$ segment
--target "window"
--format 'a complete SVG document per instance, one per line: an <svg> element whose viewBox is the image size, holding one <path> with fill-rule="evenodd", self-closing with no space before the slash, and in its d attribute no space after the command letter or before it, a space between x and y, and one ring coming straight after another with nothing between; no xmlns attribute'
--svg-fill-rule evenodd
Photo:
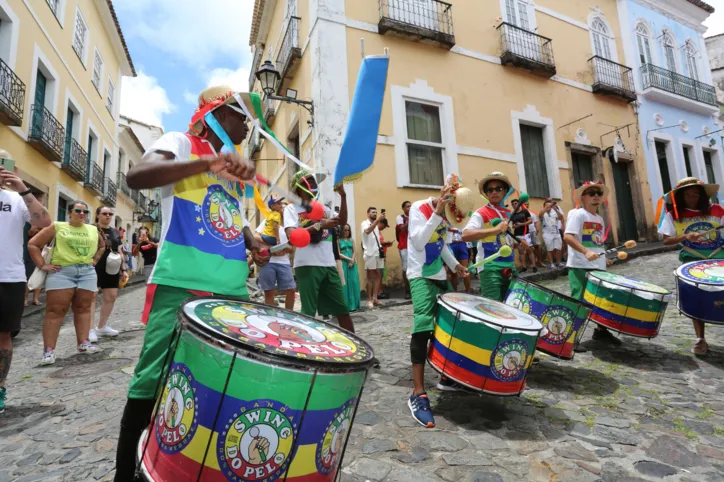
<svg viewBox="0 0 724 482"><path fill-rule="evenodd" d="M68 204L68 201L63 197L58 197L57 217L57 221L62 222L66 221L66 216Z"/></svg>
<svg viewBox="0 0 724 482"><path fill-rule="evenodd" d="M520 124L522 150L527 192L532 197L546 198L550 196L550 192L547 172L543 132L543 128Z"/></svg>
<svg viewBox="0 0 724 482"><path fill-rule="evenodd" d="M58 16L59 0L46 0L49 6L56 17Z"/></svg>
<svg viewBox="0 0 724 482"><path fill-rule="evenodd" d="M676 44L674 40L668 32L664 32L662 39L662 44L664 53L665 61L665 68L673 72L677 72L676 61L676 53L675 55Z"/></svg>
<svg viewBox="0 0 724 482"><path fill-rule="evenodd" d="M73 49L85 66L86 51L86 47L88 32L88 27L79 9L76 12L76 18L73 37Z"/></svg>
<svg viewBox="0 0 724 482"><path fill-rule="evenodd" d="M608 28L601 18L595 18L591 24L591 33L593 41L594 55L601 57L608 60L613 60L612 53L612 39Z"/></svg>
<svg viewBox="0 0 724 482"><path fill-rule="evenodd" d="M405 101L406 113L407 135L406 139L410 179L410 183L414 185L440 186L444 185L443 155L444 145L443 147L440 117L440 110L438 106Z"/></svg>
<svg viewBox="0 0 724 482"><path fill-rule="evenodd" d="M115 88L113 82L109 77L108 81L107 96L106 107L109 112L113 115L113 109L115 92Z"/></svg>
<svg viewBox="0 0 724 482"><path fill-rule="evenodd" d="M643 22L639 22L636 27L636 31L638 51L641 64L653 64L650 45L650 32L647 26Z"/></svg>
<svg viewBox="0 0 724 482"><path fill-rule="evenodd" d="M666 151L667 147L666 143L658 141L655 141L655 147L662 184L663 192L666 193L670 192L672 188L668 165L668 160Z"/></svg>
<svg viewBox="0 0 724 482"><path fill-rule="evenodd" d="M585 182L594 179L592 156L576 152L571 153L573 172L574 188L578 188Z"/></svg>
<svg viewBox="0 0 724 482"><path fill-rule="evenodd" d="M528 13L528 2L524 0L505 0L505 10L507 22L526 30L530 30L530 25Z"/></svg>
<svg viewBox="0 0 724 482"><path fill-rule="evenodd" d="M683 148L684 161L685 161L686 176L689 177L693 176L690 158L690 148L685 146Z"/></svg>
<svg viewBox="0 0 724 482"><path fill-rule="evenodd" d="M699 80L699 76L698 71L697 62L696 58L697 52L696 48L694 44L691 40L687 40L685 44L685 50L687 62L687 67L689 71L689 75L692 79Z"/></svg>
<svg viewBox="0 0 724 482"><path fill-rule="evenodd" d="M94 60L92 77L92 81L98 92L100 93L101 87L101 82L103 66L103 60L97 48L96 48L94 52Z"/></svg>

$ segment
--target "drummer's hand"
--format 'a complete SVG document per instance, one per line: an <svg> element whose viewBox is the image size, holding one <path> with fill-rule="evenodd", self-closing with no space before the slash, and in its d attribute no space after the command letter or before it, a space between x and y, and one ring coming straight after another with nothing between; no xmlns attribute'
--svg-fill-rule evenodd
<svg viewBox="0 0 724 482"><path fill-rule="evenodd" d="M611 259L607 258L606 261L606 266L609 267L613 265L613 259Z"/></svg>
<svg viewBox="0 0 724 482"><path fill-rule="evenodd" d="M507 232L509 224L507 221L502 221L497 225L498 231L498 233L502 234L506 232Z"/></svg>
<svg viewBox="0 0 724 482"><path fill-rule="evenodd" d="M689 241L696 241L700 238L703 233L699 232L691 232L684 235L684 238Z"/></svg>
<svg viewBox="0 0 724 482"><path fill-rule="evenodd" d="M437 200L437 205L434 213L440 216L444 216L445 206L452 201L452 196L449 194L450 190L450 186L444 186L441 191L440 196Z"/></svg>
<svg viewBox="0 0 724 482"><path fill-rule="evenodd" d="M253 440L249 447L249 463L253 465L260 465L266 462L266 460L262 460L261 452L263 451L266 456L272 455L269 452L270 443L265 437L259 437Z"/></svg>
<svg viewBox="0 0 724 482"><path fill-rule="evenodd" d="M584 254L584 255L588 261L594 262L598 260L600 256L597 254L589 250L585 250L587 251Z"/></svg>
<svg viewBox="0 0 724 482"><path fill-rule="evenodd" d="M457 264L455 268L456 274L458 277L462 277L464 278L469 276L469 273L466 267L461 264Z"/></svg>

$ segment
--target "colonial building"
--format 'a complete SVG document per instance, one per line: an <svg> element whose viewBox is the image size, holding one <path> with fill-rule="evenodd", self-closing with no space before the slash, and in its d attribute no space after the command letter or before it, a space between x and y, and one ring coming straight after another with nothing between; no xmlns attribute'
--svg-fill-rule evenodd
<svg viewBox="0 0 724 482"><path fill-rule="evenodd" d="M118 126L121 77L136 74L111 0L0 0L0 136L0 146L13 154L22 179L41 197L55 220L65 220L67 204L77 199L87 202L92 210L101 204L115 207L121 215L118 226L124 226L131 221L135 207L130 199L118 195Z"/></svg>
<svg viewBox="0 0 724 482"><path fill-rule="evenodd" d="M705 39L712 72L712 79L716 90L717 98L720 108L720 121L724 124L724 33L718 35L709 37Z"/></svg>
<svg viewBox="0 0 724 482"><path fill-rule="evenodd" d="M403 200L413 201L437 194L448 173L458 173L469 187L491 171L503 171L519 189L532 197L532 210L537 211L546 197L554 197L566 210L573 207L572 190L586 179L601 179L611 186L612 195L607 215L614 227L610 240L650 237L654 222L647 167L641 146L634 105L636 95L633 71L627 63L616 0L555 1L551 0L460 0L451 4L441 0L382 0L359 2L331 0L256 0L250 43L254 52L249 89L263 92L254 74L264 60L273 61L282 78L274 92L280 96L292 95L313 102L313 118L304 106L267 99L266 119L281 140L305 162L330 175L337 162L362 55L360 39L364 38L365 54L380 54L388 47L391 61L374 166L360 182L348 187L349 222L357 238L367 207L386 208L389 217L398 213ZM281 154L254 134L246 151L259 160L258 170L277 182L286 182L294 166L277 160ZM389 256L392 277L399 280L399 257ZM324 183L323 198L332 199L332 183Z"/></svg>

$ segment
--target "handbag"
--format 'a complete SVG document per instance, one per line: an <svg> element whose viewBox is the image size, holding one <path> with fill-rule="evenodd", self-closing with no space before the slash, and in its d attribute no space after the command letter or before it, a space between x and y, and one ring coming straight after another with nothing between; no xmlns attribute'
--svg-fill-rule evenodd
<svg viewBox="0 0 724 482"><path fill-rule="evenodd" d="M381 246L378 238L374 230L372 234L374 235L379 252L379 256L381 259L385 259L386 256L385 251L382 246Z"/></svg>
<svg viewBox="0 0 724 482"><path fill-rule="evenodd" d="M116 275L120 272L122 264L123 258L119 253L115 252L110 252L106 259L105 273L109 275Z"/></svg>
<svg viewBox="0 0 724 482"><path fill-rule="evenodd" d="M32 291L36 289L44 288L47 276L47 272L37 267L36 267L28 281L28 289ZM42 249L41 255L45 263L49 265L52 260L53 251L55 243L55 237L51 242Z"/></svg>

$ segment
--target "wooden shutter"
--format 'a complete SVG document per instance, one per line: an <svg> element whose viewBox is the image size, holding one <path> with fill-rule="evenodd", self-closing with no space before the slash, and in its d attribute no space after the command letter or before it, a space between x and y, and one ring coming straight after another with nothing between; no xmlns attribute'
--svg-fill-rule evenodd
<svg viewBox="0 0 724 482"><path fill-rule="evenodd" d="M523 159L527 189L527 193L532 197L546 198L550 195L543 137L543 130L540 128L521 124L520 126L523 154Z"/></svg>

